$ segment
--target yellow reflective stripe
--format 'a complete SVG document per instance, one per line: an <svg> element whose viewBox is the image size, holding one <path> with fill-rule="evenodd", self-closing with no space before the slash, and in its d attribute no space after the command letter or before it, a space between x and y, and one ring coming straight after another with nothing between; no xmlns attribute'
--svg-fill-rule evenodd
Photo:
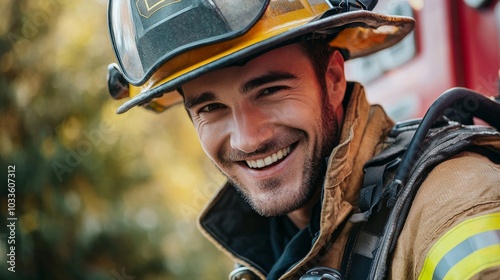
<svg viewBox="0 0 500 280"><path fill-rule="evenodd" d="M454 266L449 271L444 278L444 280L463 279L470 279L475 275L483 270L496 266L500 266L500 244L481 249L468 256L459 262Z"/></svg>
<svg viewBox="0 0 500 280"><path fill-rule="evenodd" d="M481 233L496 230L500 230L500 213L494 213L473 218L462 222L444 234L432 247L427 255L421 272L418 279L432 279L436 268L441 259L451 250L467 239Z"/></svg>

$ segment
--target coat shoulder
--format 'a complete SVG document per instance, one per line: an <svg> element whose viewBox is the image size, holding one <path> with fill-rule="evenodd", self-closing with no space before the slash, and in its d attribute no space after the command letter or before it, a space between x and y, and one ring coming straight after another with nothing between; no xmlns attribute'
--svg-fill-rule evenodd
<svg viewBox="0 0 500 280"><path fill-rule="evenodd" d="M396 246L391 273L392 279L402 279L409 275L418 278L430 249L441 237L461 223L487 214L500 213L500 165L492 161L487 157L473 152L463 152L445 161L432 170L421 185L418 191Z"/></svg>

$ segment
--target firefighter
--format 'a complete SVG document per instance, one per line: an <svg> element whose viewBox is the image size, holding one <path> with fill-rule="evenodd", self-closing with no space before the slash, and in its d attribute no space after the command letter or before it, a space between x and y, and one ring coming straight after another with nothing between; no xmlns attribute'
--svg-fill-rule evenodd
<svg viewBox="0 0 500 280"><path fill-rule="evenodd" d="M263 0L208 0L146 1L111 0L109 6L109 23L112 42L118 62L109 67L108 84L111 95L116 99L132 97L117 110L120 114L138 105L160 112L176 104L182 104L186 109L207 155L226 177L227 181L204 209L199 218L199 227L203 234L236 263L231 279L340 279L344 253L353 249L346 244L354 223L349 218L357 212L360 189L364 179L363 164L387 146L386 138L394 124L380 106L368 104L362 84L345 81L344 60L361 57L394 45L412 30L414 22L412 18L381 15L371 11L377 1ZM500 164L484 154L466 151L452 157L432 169L421 185L393 252L387 272L390 279L463 279L484 276L500 276ZM478 141L492 149L500 150L500 137Z"/></svg>

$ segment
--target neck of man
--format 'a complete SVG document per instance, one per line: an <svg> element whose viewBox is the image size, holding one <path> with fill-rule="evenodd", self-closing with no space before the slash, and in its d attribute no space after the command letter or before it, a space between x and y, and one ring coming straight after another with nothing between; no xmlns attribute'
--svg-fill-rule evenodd
<svg viewBox="0 0 500 280"><path fill-rule="evenodd" d="M309 223L311 218L312 212L312 210L315 204L319 201L321 192L321 188L318 188L313 196L309 201L307 204L300 208L287 214L288 217L296 227L300 229L300 230L306 227Z"/></svg>

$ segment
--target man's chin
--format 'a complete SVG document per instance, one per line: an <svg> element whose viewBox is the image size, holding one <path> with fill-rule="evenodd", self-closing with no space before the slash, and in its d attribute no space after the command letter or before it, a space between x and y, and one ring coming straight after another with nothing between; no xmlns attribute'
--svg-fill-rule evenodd
<svg viewBox="0 0 500 280"><path fill-rule="evenodd" d="M273 217L284 216L302 207L305 203L302 205L293 205L291 206L287 205L283 205L280 207L275 207L275 205L271 205L274 207L268 207L271 206L267 204L265 205L259 205L256 203L250 203L251 207L255 211L260 215L266 217Z"/></svg>
<svg viewBox="0 0 500 280"><path fill-rule="evenodd" d="M262 193L257 195L258 196L253 196L243 191L237 187L238 190L245 200L252 208L255 211L261 216L270 217L283 216L288 214L306 205L311 198L308 192L304 193L294 194L289 192L285 194L271 194L263 195Z"/></svg>

